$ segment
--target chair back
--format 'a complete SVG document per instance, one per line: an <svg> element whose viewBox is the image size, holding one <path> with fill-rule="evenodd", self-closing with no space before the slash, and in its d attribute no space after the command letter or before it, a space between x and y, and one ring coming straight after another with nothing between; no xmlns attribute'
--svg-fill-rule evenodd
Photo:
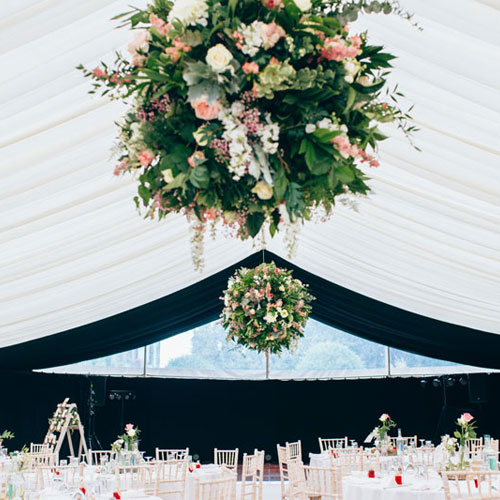
<svg viewBox="0 0 500 500"><path fill-rule="evenodd" d="M287 461L292 460L302 460L302 452L301 441L299 440L300 441L289 443L287 441L285 445L286 449L286 457Z"/></svg>
<svg viewBox="0 0 500 500"><path fill-rule="evenodd" d="M315 497L327 500L342 500L343 496L342 489L342 469L334 466L330 467L318 467L304 466L299 460L292 460L290 463L291 493L290 498L298 500L308 500Z"/></svg>
<svg viewBox="0 0 500 500"><path fill-rule="evenodd" d="M458 499L456 498L485 500L494 499L500 499L500 494L499 489L500 471L487 471L483 472L473 471L441 471L445 500Z"/></svg>
<svg viewBox="0 0 500 500"><path fill-rule="evenodd" d="M236 472L224 467L223 468L222 478L205 480L198 478L194 478L194 500L236 500L236 485L237 477Z"/></svg>
<svg viewBox="0 0 500 500"><path fill-rule="evenodd" d="M91 465L96 465L98 466L106 464L115 459L116 455L116 452L109 450L89 450L91 458Z"/></svg>
<svg viewBox="0 0 500 500"><path fill-rule="evenodd" d="M277 443L277 452L279 468L280 475L281 491L281 496L282 500L284 500L287 496L288 491L288 487L287 482L288 484L289 476L288 465L286 456L287 454L286 446L281 446Z"/></svg>
<svg viewBox="0 0 500 500"><path fill-rule="evenodd" d="M342 438L318 438L319 442L320 450L322 453L330 449L347 448L348 444L348 437Z"/></svg>
<svg viewBox="0 0 500 500"><path fill-rule="evenodd" d="M189 448L181 449L164 449L156 448L156 461L179 460L183 460L189 456Z"/></svg>
<svg viewBox="0 0 500 500"><path fill-rule="evenodd" d="M252 500L262 500L263 481L264 469L264 451L254 450L254 454L250 455L244 454L242 466L241 489L241 494L240 499L243 500L247 499Z"/></svg>
<svg viewBox="0 0 500 500"><path fill-rule="evenodd" d="M405 437L401 437L403 438L405 447L409 447L410 446L414 448L416 448L418 444L417 434L413 436ZM397 445L397 441L398 437L390 437L390 443L392 447L396 447Z"/></svg>
<svg viewBox="0 0 500 500"><path fill-rule="evenodd" d="M177 460L170 460L159 462L157 466L156 488L155 495L162 499L171 500L177 500L180 498L184 498L186 479L188 468L188 458L186 454L185 459Z"/></svg>
<svg viewBox="0 0 500 500"><path fill-rule="evenodd" d="M214 447L214 464L224 466L231 470L237 470L238 463L239 449L237 448L233 450L220 450Z"/></svg>

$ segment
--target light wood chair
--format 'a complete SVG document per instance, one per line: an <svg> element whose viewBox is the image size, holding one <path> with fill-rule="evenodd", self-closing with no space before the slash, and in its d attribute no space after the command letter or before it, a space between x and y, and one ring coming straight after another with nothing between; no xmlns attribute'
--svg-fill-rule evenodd
<svg viewBox="0 0 500 500"><path fill-rule="evenodd" d="M222 465L231 470L237 471L239 451L239 449L237 448L233 450L220 450L214 447L214 464L218 465Z"/></svg>
<svg viewBox="0 0 500 500"><path fill-rule="evenodd" d="M286 442L285 444L286 450L286 457L287 461L291 460L295 460L297 459L302 460L302 452L301 441L299 440L300 441L290 443Z"/></svg>
<svg viewBox="0 0 500 500"><path fill-rule="evenodd" d="M337 453L329 453L330 463L331 468L339 468L343 476L351 475L353 471L360 471L364 470L365 463L364 462L364 454L362 448L358 448L354 449L339 449ZM334 451L333 449L329 451Z"/></svg>
<svg viewBox="0 0 500 500"><path fill-rule="evenodd" d="M118 465L115 469L115 474L116 488L118 492L122 492L127 491L143 489L144 480L144 476L141 465L129 465L131 466Z"/></svg>
<svg viewBox="0 0 500 500"><path fill-rule="evenodd" d="M319 442L320 450L322 453L330 449L347 448L348 444L348 436L343 438L318 438Z"/></svg>
<svg viewBox="0 0 500 500"><path fill-rule="evenodd" d="M289 477L289 473L287 459L287 451L286 446L280 446L278 443L277 447L277 451L279 468L280 475L281 491L281 499L283 500L288 497Z"/></svg>
<svg viewBox="0 0 500 500"><path fill-rule="evenodd" d="M156 461L182 460L187 459L189 455L189 448L181 449L164 449L156 448Z"/></svg>
<svg viewBox="0 0 500 500"><path fill-rule="evenodd" d="M53 446L49 444L45 443L41 444L30 443L30 454L43 453L51 453L53 450Z"/></svg>
<svg viewBox="0 0 500 500"><path fill-rule="evenodd" d="M243 457L241 483L241 494L240 499L243 500L247 499L254 500L262 500L264 468L264 451L254 450L254 454L250 455L244 454Z"/></svg>
<svg viewBox="0 0 500 500"><path fill-rule="evenodd" d="M155 495L161 499L172 500L183 499L185 494L186 478L188 467L188 456L186 455L183 459L177 460L171 460L161 461L157 464L156 477L156 486Z"/></svg>
<svg viewBox="0 0 500 500"><path fill-rule="evenodd" d="M321 498L321 500L342 500L343 496L342 489L342 470L338 467L315 467L305 466L298 460L293 460L289 462L290 468L290 478L292 486L290 490L290 500L309 500L312 498Z"/></svg>
<svg viewBox="0 0 500 500"><path fill-rule="evenodd" d="M470 439L466 441L466 447L469 453L470 457L481 455L482 451L484 448L484 442L483 437L480 438Z"/></svg>
<svg viewBox="0 0 500 500"><path fill-rule="evenodd" d="M401 437L403 438L405 447L411 446L415 448L417 447L418 443L417 435L413 436L405 437ZM396 447L397 445L397 437L390 437L390 443L392 447Z"/></svg>
<svg viewBox="0 0 500 500"><path fill-rule="evenodd" d="M28 467L32 469L36 469L40 467L53 467L57 464L56 455L52 452L48 452L44 453L41 452L37 453L31 453L27 454L28 460Z"/></svg>
<svg viewBox="0 0 500 500"><path fill-rule="evenodd" d="M479 500L496 499L500 498L499 484L500 478L500 471L487 471L483 472L473 471L441 471L445 500L450 500L459 498L466 499L474 499Z"/></svg>
<svg viewBox="0 0 500 500"><path fill-rule="evenodd" d="M92 462L91 465L95 465L99 466L114 460L116 456L116 452L109 450L89 450Z"/></svg>
<svg viewBox="0 0 500 500"><path fill-rule="evenodd" d="M237 476L235 472L223 466L223 470L222 477L218 479L207 480L203 480L199 478L194 478L194 500L236 500L236 486Z"/></svg>

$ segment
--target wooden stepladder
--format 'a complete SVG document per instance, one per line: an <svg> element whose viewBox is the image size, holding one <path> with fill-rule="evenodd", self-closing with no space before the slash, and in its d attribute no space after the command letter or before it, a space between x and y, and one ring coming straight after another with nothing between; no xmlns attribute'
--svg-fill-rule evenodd
<svg viewBox="0 0 500 500"><path fill-rule="evenodd" d="M53 416L49 421L49 428L44 440L44 444L47 444L53 447L53 453L55 457L56 463L59 463L59 454L65 439L67 438L69 449L71 456L80 458L85 457L89 465L92 461L85 441L84 429L75 403L69 403L69 398L66 398L62 403L58 404ZM78 431L79 436L78 455L75 455L72 436L72 431Z"/></svg>

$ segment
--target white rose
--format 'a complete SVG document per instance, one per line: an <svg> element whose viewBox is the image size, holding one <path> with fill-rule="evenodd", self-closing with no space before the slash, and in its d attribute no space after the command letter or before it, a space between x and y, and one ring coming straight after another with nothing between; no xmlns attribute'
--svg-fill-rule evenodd
<svg viewBox="0 0 500 500"><path fill-rule="evenodd" d="M172 23L176 19L180 21L184 24L193 26L197 24L204 26L208 26L208 4L203 0L176 0L173 5L168 16L168 22Z"/></svg>
<svg viewBox="0 0 500 500"><path fill-rule="evenodd" d="M321 129L325 129L329 130L331 129L333 124L331 119L329 118L324 118L317 123L317 128Z"/></svg>
<svg viewBox="0 0 500 500"><path fill-rule="evenodd" d="M299 9L303 12L305 12L311 9L312 5L312 4L311 0L294 0L294 2Z"/></svg>
<svg viewBox="0 0 500 500"><path fill-rule="evenodd" d="M305 132L308 134L314 133L316 129L316 125L314 124L308 123L305 128Z"/></svg>
<svg viewBox="0 0 500 500"><path fill-rule="evenodd" d="M258 198L265 200L271 199L273 195L273 190L272 186L271 186L264 181L258 181L252 189L251 192L257 194Z"/></svg>
<svg viewBox="0 0 500 500"><path fill-rule="evenodd" d="M173 181L174 179L174 177L171 169L167 169L162 171L162 175L165 182L169 183Z"/></svg>
<svg viewBox="0 0 500 500"><path fill-rule="evenodd" d="M231 53L224 45L220 43L210 48L207 52L206 59L207 64L215 71L219 73L223 72L229 68L229 64L233 57Z"/></svg>
<svg viewBox="0 0 500 500"><path fill-rule="evenodd" d="M288 311L283 309L283 310L280 311L280 314L282 318L287 318L288 316Z"/></svg>
<svg viewBox="0 0 500 500"><path fill-rule="evenodd" d="M134 429L130 429L127 431L127 435L130 437L134 437L136 434L136 430Z"/></svg>
<svg viewBox="0 0 500 500"><path fill-rule="evenodd" d="M238 117L242 113L245 111L245 107L243 103L240 101L235 101L231 106L231 112L234 116Z"/></svg>
<svg viewBox="0 0 500 500"><path fill-rule="evenodd" d="M272 323L276 321L276 315L270 312L268 312L264 317L263 319L268 323Z"/></svg>

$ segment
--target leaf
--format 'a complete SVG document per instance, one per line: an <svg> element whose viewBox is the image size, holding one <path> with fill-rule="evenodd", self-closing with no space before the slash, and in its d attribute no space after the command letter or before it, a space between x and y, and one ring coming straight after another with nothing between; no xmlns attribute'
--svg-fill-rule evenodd
<svg viewBox="0 0 500 500"><path fill-rule="evenodd" d="M330 131L326 129L318 129L314 131L313 135L319 142L326 143L330 143L331 140L342 133L343 132L339 130L337 131Z"/></svg>
<svg viewBox="0 0 500 500"><path fill-rule="evenodd" d="M342 165L340 165L335 168L335 174L338 179L344 184L347 184L351 182L355 179L355 175L349 167Z"/></svg>
<svg viewBox="0 0 500 500"><path fill-rule="evenodd" d="M170 190L175 188L182 187L185 183L188 177L188 173L180 173L169 183L166 185L165 190Z"/></svg>
<svg viewBox="0 0 500 500"><path fill-rule="evenodd" d="M229 0L228 4L230 8L232 13L234 14L238 1L239 0Z"/></svg>
<svg viewBox="0 0 500 500"><path fill-rule="evenodd" d="M313 175L322 175L327 173L331 169L333 162L333 156L322 149L316 147L311 141L307 140L306 145L305 159L307 167Z"/></svg>
<svg viewBox="0 0 500 500"><path fill-rule="evenodd" d="M249 213L247 220L246 225L248 229L249 233L252 238L256 236L259 232L261 228L265 218L263 213L259 212L255 212L250 214Z"/></svg>
<svg viewBox="0 0 500 500"><path fill-rule="evenodd" d="M280 167L276 172L274 179L274 191L277 201L280 202L283 198L285 194L286 190L288 186L288 180L285 173L284 169Z"/></svg>
<svg viewBox="0 0 500 500"><path fill-rule="evenodd" d="M349 86L348 89L348 94L346 104L345 112L347 112L350 110L354 103L356 95L356 91L352 88L354 87Z"/></svg>
<svg viewBox="0 0 500 500"><path fill-rule="evenodd" d="M190 181L195 187L203 189L208 189L210 182L210 175L209 171L207 167L202 165L198 165L193 168L189 176Z"/></svg>
<svg viewBox="0 0 500 500"><path fill-rule="evenodd" d="M150 192L145 186L141 184L138 188L138 193L142 200L143 200L144 206L147 206L149 204L150 198Z"/></svg>
<svg viewBox="0 0 500 500"><path fill-rule="evenodd" d="M296 209L301 207L303 203L302 194L302 190L300 185L296 183L290 183L287 189L286 196L286 202L288 211Z"/></svg>
<svg viewBox="0 0 500 500"><path fill-rule="evenodd" d="M327 179L328 185L328 187L332 190L334 190L336 187L339 181L335 174L335 170L333 169L331 169L328 173Z"/></svg>

